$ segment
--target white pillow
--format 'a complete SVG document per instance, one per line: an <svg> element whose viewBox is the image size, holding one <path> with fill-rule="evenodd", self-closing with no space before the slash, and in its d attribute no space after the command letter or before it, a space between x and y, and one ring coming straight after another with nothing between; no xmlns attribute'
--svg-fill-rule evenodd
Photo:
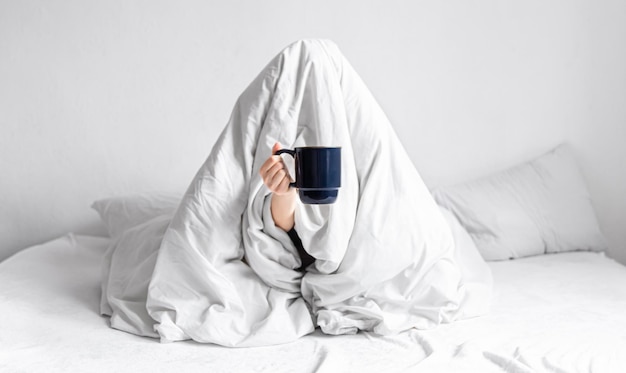
<svg viewBox="0 0 626 373"><path fill-rule="evenodd" d="M157 193L152 194L137 194L114 197L97 200L90 206L97 211L106 226L110 236L114 238L118 237L125 231L149 220L155 217L168 214L173 215L182 197L174 194Z"/></svg>
<svg viewBox="0 0 626 373"><path fill-rule="evenodd" d="M502 260L549 253L579 250L601 251L607 249L605 240L601 232L584 182L568 146L562 145L548 153L527 163L476 181L450 187L438 188L432 192L438 203L453 212L468 232L485 260Z"/></svg>

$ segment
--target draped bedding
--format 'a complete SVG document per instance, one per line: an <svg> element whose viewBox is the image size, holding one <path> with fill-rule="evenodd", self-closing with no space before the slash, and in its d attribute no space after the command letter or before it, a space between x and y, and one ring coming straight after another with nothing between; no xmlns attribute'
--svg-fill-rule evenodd
<svg viewBox="0 0 626 373"><path fill-rule="evenodd" d="M103 271L101 312L111 316L111 326L131 333L159 338L164 342L190 339L227 346L257 346L291 342L319 328L326 334L352 334L362 330L385 336L413 328L423 329L484 313L490 299L482 289L490 286L489 277L478 275L488 270L483 261L465 261L456 248L450 228L410 160L382 110L335 44L322 40L302 40L290 45L273 59L239 97L229 121L207 159L190 184L175 212L154 218L121 234L106 252ZM271 196L257 172L277 141L286 147L322 145L342 147L342 185L337 202L331 205L297 205L295 227L307 251L317 259L304 275L296 270L301 262L287 234L274 226L269 209Z"/></svg>

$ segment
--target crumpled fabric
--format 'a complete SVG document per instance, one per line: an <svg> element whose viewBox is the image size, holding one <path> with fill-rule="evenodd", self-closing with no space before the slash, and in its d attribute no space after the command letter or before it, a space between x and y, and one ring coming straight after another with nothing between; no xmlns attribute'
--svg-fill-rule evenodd
<svg viewBox="0 0 626 373"><path fill-rule="evenodd" d="M189 339L228 346L254 346L287 343L312 332L316 327L329 334L349 334L364 330L385 335L413 328L424 329L482 312L464 309L463 305L489 303L483 292L475 292L463 281L479 268L466 268L457 258L451 230L373 96L333 42L322 40L301 40L289 46L276 56L240 96L230 119L208 157L192 181L173 217L160 217L128 231L109 249L103 295L103 312L110 315L112 327L138 334L161 338L163 342ZM342 184L337 202L330 205L297 205L294 224L306 250L317 259L304 273L296 271L301 261L287 234L274 225L269 208L271 197L258 172L276 141L288 148L299 146L342 146Z"/></svg>

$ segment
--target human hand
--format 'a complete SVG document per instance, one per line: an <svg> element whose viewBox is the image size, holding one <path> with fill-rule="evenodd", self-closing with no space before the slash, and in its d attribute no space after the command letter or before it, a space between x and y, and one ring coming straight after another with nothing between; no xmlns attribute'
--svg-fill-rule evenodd
<svg viewBox="0 0 626 373"><path fill-rule="evenodd" d="M272 155L264 162L259 171L261 177L264 183L273 194L280 195L284 195L292 192L293 188L290 188L289 184L293 181L290 176L284 163L280 155L273 155L282 148L279 143L275 143L272 149Z"/></svg>

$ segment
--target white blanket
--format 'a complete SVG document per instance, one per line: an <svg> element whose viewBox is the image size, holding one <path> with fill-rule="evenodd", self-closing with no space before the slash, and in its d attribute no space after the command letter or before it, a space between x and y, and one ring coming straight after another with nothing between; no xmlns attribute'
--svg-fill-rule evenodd
<svg viewBox="0 0 626 373"><path fill-rule="evenodd" d="M465 268L455 253L451 231L376 101L333 43L317 40L295 42L279 54L241 95L226 127L190 185L173 217L162 216L126 232L109 248L104 265L102 312L111 315L112 327L142 335L160 337L162 341L193 340L229 346L250 346L285 343L312 332L317 326L327 334L345 334L365 330L388 335L412 328L422 329L483 312L485 307L466 306L488 304L483 292L473 293L468 279L485 278L472 272L485 270L484 264ZM275 227L269 211L270 193L257 173L276 141L289 148L306 145L342 146L342 184L337 202L332 205L298 205L295 228L308 252L318 260L304 275L296 270L301 260L286 233Z"/></svg>

